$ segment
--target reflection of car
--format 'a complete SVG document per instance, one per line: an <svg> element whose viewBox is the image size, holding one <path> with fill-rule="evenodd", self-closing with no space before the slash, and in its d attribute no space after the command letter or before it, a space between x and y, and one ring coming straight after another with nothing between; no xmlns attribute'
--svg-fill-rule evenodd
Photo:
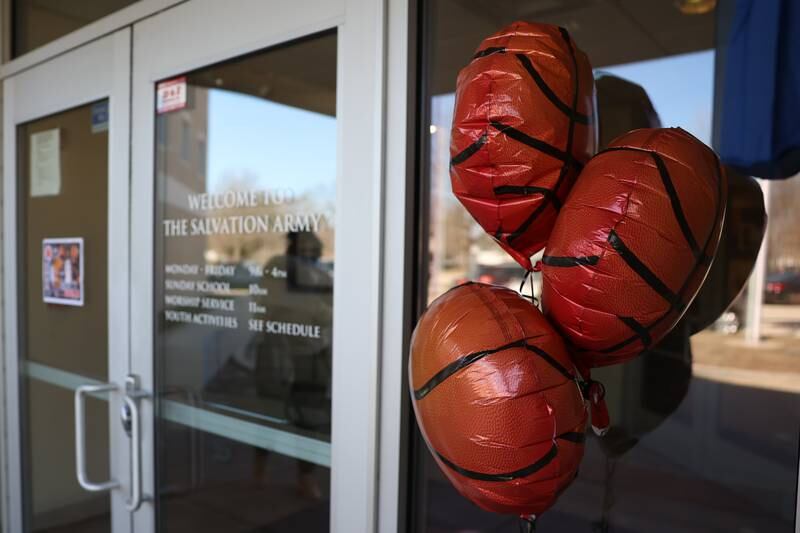
<svg viewBox="0 0 800 533"><path fill-rule="evenodd" d="M712 328L725 334L734 334L738 332L741 327L741 320L735 311L731 310L722 313L718 319L714 323Z"/></svg>
<svg viewBox="0 0 800 533"><path fill-rule="evenodd" d="M764 299L765 303L788 303L794 299L800 298L800 272L794 271L788 271L771 274L767 276L765 284Z"/></svg>
<svg viewBox="0 0 800 533"><path fill-rule="evenodd" d="M506 253L497 247L483 250L473 246L470 251L470 258L469 265L462 277L453 278L452 287L468 281L472 281L506 287L516 291L520 291L520 284L526 276L526 270L516 262L512 261ZM525 287L522 292L526 295L531 295L531 283L533 287L533 292L537 297L541 294L542 282L541 272L534 272L525 280ZM530 258L534 264L541 259L541 252Z"/></svg>
<svg viewBox="0 0 800 533"><path fill-rule="evenodd" d="M525 274L525 270L521 266L516 263L505 263L500 265L477 265L471 279L477 282L502 286L518 291L521 283ZM534 292L537 296L541 294L541 274L536 272L531 275L533 282ZM530 281L526 281L523 291L526 295L530 293Z"/></svg>
<svg viewBox="0 0 800 533"><path fill-rule="evenodd" d="M713 326L715 330L719 331L726 334L736 334L744 325L747 312L747 291L743 288L740 293L722 314L718 317Z"/></svg>
<svg viewBox="0 0 800 533"><path fill-rule="evenodd" d="M482 283L508 286L515 283L518 288L523 273L520 266L514 263L499 265L478 265L477 270L474 276L474 280Z"/></svg>

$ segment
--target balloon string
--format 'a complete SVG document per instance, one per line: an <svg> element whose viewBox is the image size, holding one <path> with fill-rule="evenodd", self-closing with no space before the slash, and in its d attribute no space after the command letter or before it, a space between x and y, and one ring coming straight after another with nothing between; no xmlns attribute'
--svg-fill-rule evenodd
<svg viewBox="0 0 800 533"><path fill-rule="evenodd" d="M538 305L538 301L535 296L534 290L533 275L529 276L531 291L532 300L534 304L534 305Z"/></svg>
<svg viewBox="0 0 800 533"><path fill-rule="evenodd" d="M525 283L527 280L531 275L532 271L528 270L525 270L525 272L521 281L520 285L519 292L522 293Z"/></svg>
<svg viewBox="0 0 800 533"><path fill-rule="evenodd" d="M534 267L534 270L525 270L525 273L520 284L519 293L524 297L531 300L533 304L538 306L538 300L535 295L533 278L532 273L536 271ZM530 282L531 295L528 295L523 292L525 283L528 279Z"/></svg>

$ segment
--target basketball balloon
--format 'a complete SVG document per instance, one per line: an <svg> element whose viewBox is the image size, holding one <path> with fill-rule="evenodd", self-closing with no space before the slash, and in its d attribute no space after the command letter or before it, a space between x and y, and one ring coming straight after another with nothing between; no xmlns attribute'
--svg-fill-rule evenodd
<svg viewBox="0 0 800 533"><path fill-rule="evenodd" d="M727 182L716 153L680 128L635 130L615 140L587 164L560 213L542 260L543 283L542 302L544 311L573 347L576 359L581 367L596 367L622 362L652 347L672 329L695 297L709 269L718 245L727 197Z"/></svg>
<svg viewBox="0 0 800 533"><path fill-rule="evenodd" d="M421 318L413 334L409 367L409 378L414 409L423 436L438 465L460 493L485 510L525 516L538 515L550 507L575 477L583 453L587 415L587 407L576 379L576 374L562 340L535 306L510 289L477 283L469 283L452 289L435 300Z"/></svg>
<svg viewBox="0 0 800 533"><path fill-rule="evenodd" d="M454 194L482 227L524 268L531 270L530 256L544 247L560 209L579 171L596 149L596 122L594 116L594 83L590 64L585 54L579 50L565 29L545 24L515 22L483 41L469 64L459 73L451 138L451 181Z"/></svg>

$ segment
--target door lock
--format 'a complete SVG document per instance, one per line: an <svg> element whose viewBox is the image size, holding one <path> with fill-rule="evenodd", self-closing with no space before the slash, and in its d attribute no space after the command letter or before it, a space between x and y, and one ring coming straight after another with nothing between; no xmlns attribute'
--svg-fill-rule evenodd
<svg viewBox="0 0 800 533"><path fill-rule="evenodd" d="M136 403L140 397L145 396L139 387L139 378L135 375L128 375L125 379L125 395L132 399ZM129 438L132 436L133 414L132 409L129 402L124 402L120 408L120 421L125 432Z"/></svg>
<svg viewBox="0 0 800 533"><path fill-rule="evenodd" d="M131 437L132 425L132 411L128 404L124 403L120 409L120 418L122 426L125 432L129 438Z"/></svg>

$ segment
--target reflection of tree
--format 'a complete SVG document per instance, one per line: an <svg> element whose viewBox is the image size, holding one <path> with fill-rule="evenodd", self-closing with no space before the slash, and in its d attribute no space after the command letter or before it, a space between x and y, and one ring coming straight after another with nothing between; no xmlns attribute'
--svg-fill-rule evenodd
<svg viewBox="0 0 800 533"><path fill-rule="evenodd" d="M307 192L292 201L278 204L262 205L259 195L259 205L252 207L242 207L216 210L206 213L198 213L198 216L219 217L257 215L269 215L270 220L287 213L298 214L323 213L320 231L316 233L323 245L322 261L333 260L334 248L334 230L332 225L335 205L333 201L321 201L315 198L313 192ZM208 236L208 249L216 253L218 260L225 263L236 263L247 262L265 264L269 258L284 253L286 244L286 234L269 232L253 234L219 234ZM223 194L230 191L239 192L255 190L261 192L269 188L263 185L264 181L251 174L228 174L223 179L221 185L215 194Z"/></svg>
<svg viewBox="0 0 800 533"><path fill-rule="evenodd" d="M430 301L454 283L472 274L476 263L475 251L496 251L501 257L503 253L499 246L477 223L452 193L449 170L450 153L449 144L455 97L454 92L432 98L432 123L437 129L432 131L430 139L430 220L429 250L430 256L428 288Z"/></svg>
<svg viewBox="0 0 800 533"><path fill-rule="evenodd" d="M469 264L471 250L475 248L479 250L500 250L499 246L477 223L459 202L451 202L444 205L443 223L446 225L447 237L444 244L444 268L457 268L466 270Z"/></svg>
<svg viewBox="0 0 800 533"><path fill-rule="evenodd" d="M443 260L443 267L447 268L455 266L466 266L470 248L470 229L473 223L472 218L459 203L451 204L442 204L446 211L443 215L443 222L447 229L447 237L445 240L443 248L444 255Z"/></svg>
<svg viewBox="0 0 800 533"><path fill-rule="evenodd" d="M800 232L798 228L800 224L800 211L798 207L800 203L800 175L783 181L772 181L769 185L770 189L769 196L768 245L767 249L769 270L776 271L800 268Z"/></svg>

